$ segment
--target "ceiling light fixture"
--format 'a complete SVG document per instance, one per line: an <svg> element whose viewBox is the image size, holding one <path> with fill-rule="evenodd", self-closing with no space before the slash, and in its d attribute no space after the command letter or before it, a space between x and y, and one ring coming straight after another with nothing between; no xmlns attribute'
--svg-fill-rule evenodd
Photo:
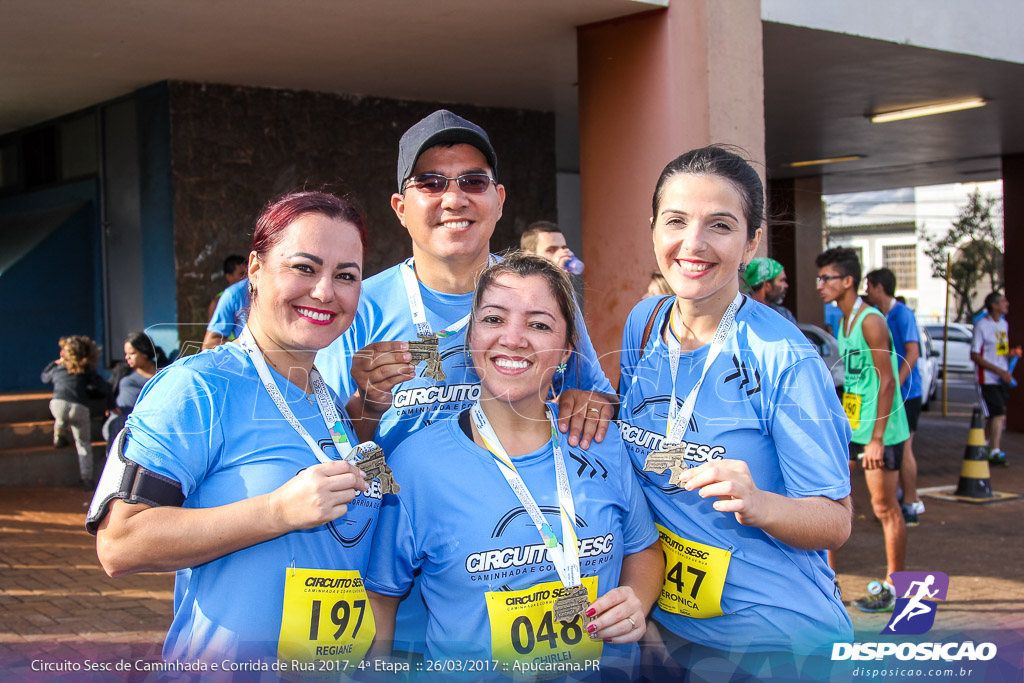
<svg viewBox="0 0 1024 683"><path fill-rule="evenodd" d="M788 167L795 168L843 162L858 160L864 158L864 155L855 154L851 155L821 159L784 163L783 166Z"/></svg>
<svg viewBox="0 0 1024 683"><path fill-rule="evenodd" d="M982 107L988 103L985 99L978 97L954 101L873 114L868 117L872 123L881 123L952 112Z"/></svg>

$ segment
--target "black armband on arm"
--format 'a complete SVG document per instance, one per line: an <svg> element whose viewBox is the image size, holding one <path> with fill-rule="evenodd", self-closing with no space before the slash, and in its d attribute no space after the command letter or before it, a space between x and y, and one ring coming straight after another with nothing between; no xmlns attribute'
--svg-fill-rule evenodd
<svg viewBox="0 0 1024 683"><path fill-rule="evenodd" d="M127 426L119 432L110 450L86 518L86 530L95 536L99 524L106 515L112 502L117 499L132 504L140 502L150 506L171 506L180 507L185 499L179 482L151 471L124 457L124 449L128 434Z"/></svg>

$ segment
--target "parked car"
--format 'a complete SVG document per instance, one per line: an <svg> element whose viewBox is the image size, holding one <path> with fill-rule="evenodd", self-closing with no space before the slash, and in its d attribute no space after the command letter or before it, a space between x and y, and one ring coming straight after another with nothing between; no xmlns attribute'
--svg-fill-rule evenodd
<svg viewBox="0 0 1024 683"><path fill-rule="evenodd" d="M970 357L970 349L973 333L971 326L959 323L950 323L948 342L949 351L948 368L950 372L972 372L976 369ZM944 326L940 324L930 324L925 326L933 341L933 348L938 351L938 368L941 370L943 360Z"/></svg>
<svg viewBox="0 0 1024 683"><path fill-rule="evenodd" d="M838 390L842 389L844 382L844 365L840 356L837 339L822 328L809 324L799 323L798 327L809 341L816 349L829 369L833 382Z"/></svg>
<svg viewBox="0 0 1024 683"><path fill-rule="evenodd" d="M937 389L940 379L941 367L938 362L940 352L934 348L934 342L926 326L919 325L920 347L921 355L916 365L920 374L922 386L922 409L927 411L929 401L937 396Z"/></svg>

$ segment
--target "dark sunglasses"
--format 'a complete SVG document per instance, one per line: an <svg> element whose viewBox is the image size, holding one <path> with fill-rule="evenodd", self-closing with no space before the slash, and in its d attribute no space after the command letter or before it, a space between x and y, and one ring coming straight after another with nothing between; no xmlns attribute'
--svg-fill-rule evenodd
<svg viewBox="0 0 1024 683"><path fill-rule="evenodd" d="M410 186L414 186L418 191L433 195L441 194L447 191L449 181L455 181L462 192L469 194L482 194L487 190L492 182L496 182L493 178L483 173L469 173L450 178L440 174L428 173L411 177L407 180L406 189Z"/></svg>

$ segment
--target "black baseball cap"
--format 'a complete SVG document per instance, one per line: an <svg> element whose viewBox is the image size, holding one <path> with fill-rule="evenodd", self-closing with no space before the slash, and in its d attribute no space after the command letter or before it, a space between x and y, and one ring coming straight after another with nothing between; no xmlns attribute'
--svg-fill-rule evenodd
<svg viewBox="0 0 1024 683"><path fill-rule="evenodd" d="M418 158L423 152L431 147L443 144L468 144L477 148L484 156L492 171L496 174L497 170L496 155L485 131L477 125L446 110L437 110L408 129L400 139L397 176L398 184L398 192L402 192L404 183L410 176Z"/></svg>

